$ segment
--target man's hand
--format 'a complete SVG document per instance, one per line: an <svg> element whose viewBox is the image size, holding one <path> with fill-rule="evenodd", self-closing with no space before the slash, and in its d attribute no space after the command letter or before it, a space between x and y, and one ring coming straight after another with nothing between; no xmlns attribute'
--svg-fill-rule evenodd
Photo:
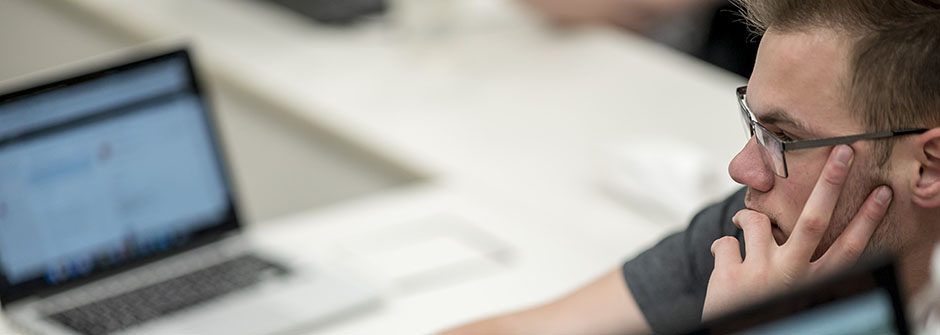
<svg viewBox="0 0 940 335"><path fill-rule="evenodd" d="M777 245L772 235L770 219L762 213L746 209L738 212L732 220L744 232L746 258L742 260L738 240L730 235L717 240L710 247L716 262L708 284L703 314L703 320L715 317L741 306L804 281L855 263L866 247L875 229L884 217L892 195L889 186L879 186L868 197L854 218L823 256L811 262L814 253L828 229L832 214L847 177L853 154L851 147L841 144L833 150L788 240L782 245Z"/></svg>

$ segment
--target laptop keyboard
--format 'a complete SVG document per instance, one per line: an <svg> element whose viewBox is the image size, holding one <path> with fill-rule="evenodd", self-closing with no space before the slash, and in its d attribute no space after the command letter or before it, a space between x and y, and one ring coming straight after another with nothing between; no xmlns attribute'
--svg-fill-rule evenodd
<svg viewBox="0 0 940 335"><path fill-rule="evenodd" d="M283 275L287 271L282 267L252 255L244 255L204 269L81 306L50 315L48 317L82 334L93 335L106 334L140 324L149 320L193 306L233 291L253 285L272 275Z"/></svg>

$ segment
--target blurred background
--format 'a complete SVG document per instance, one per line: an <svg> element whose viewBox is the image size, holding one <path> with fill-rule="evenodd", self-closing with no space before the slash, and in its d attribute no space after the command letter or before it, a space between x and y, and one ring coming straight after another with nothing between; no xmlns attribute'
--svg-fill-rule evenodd
<svg viewBox="0 0 940 335"><path fill-rule="evenodd" d="M238 184L245 189L245 211L250 223L341 200L360 194L393 186L418 178L413 174L383 165L323 131L315 131L309 124L293 122L265 104L261 99L239 92L236 86L213 82L208 84L216 99L220 125L228 143ZM0 62L0 78L8 79L55 67L67 68L70 63L137 45L164 36L142 36L120 28L80 10L68 2L3 0L2 41L6 46ZM179 38L179 43L194 43L184 35L167 34Z"/></svg>
<svg viewBox="0 0 940 335"><path fill-rule="evenodd" d="M121 4L109 10L106 1L3 0L1 41L5 47L0 60L0 79L9 79L54 67L67 68L70 63L155 40L168 39L195 46L198 54L204 44L227 44L230 38L238 41L218 49L273 55L303 59L306 52L334 52L311 59L305 68L331 67L330 72L367 71L356 66L384 66L374 60L383 57L405 57L413 68L464 85L468 96L486 87L471 87L481 78L460 78L458 72L447 73L449 66L525 66L508 57L502 64L481 64L500 55L500 50L464 50L453 40L480 39L508 32L518 35L500 43L512 43L513 38L534 38L536 33L524 30L548 29L562 37L586 26L609 26L623 33L641 35L745 77L749 75L757 43L728 2L709 0L591 0L582 2L559 0L521 0L506 5L512 0L444 1L417 0L299 1L282 0L234 1L230 5L203 5L160 1L144 6ZM215 93L223 128L233 157L249 217L252 223L420 179L418 174L375 157L342 140L343 135L316 128L316 120L293 121L294 116L282 106L265 105L268 96L219 77L238 74L215 74L213 62L225 61L214 57L205 61L211 91ZM165 19L176 21L124 26L133 10L146 11L149 6L159 9L151 12L154 21ZM332 83L322 79L326 86L352 85L365 96L378 88L374 83ZM252 64L253 70L274 72L282 70L263 61ZM346 53L357 55L363 62L336 63ZM207 20L200 15L217 15L221 18ZM265 20L287 21L267 26ZM218 6L233 13L217 13ZM575 61L557 66L580 65ZM328 50L331 43L341 48ZM551 78L559 82L572 78ZM329 59L319 65L312 61ZM606 86L586 89L613 89ZM166 27L151 27L165 23ZM580 75L595 75L586 71Z"/></svg>
<svg viewBox="0 0 940 335"><path fill-rule="evenodd" d="M672 230L681 229L698 208L727 194L735 187L726 173L726 164L743 143L733 91L749 75L757 45L728 2L713 0L345 0L172 0L150 1L88 0L0 0L0 78L6 91L90 68L117 52L144 44L188 45L196 57L195 65L211 95L244 216L251 226L272 227L266 237L271 244L297 244L295 251L362 272L380 287L383 307L309 331L330 333L429 332L463 321L544 301L580 285L616 265ZM375 265L360 261L376 255L356 247L385 233L416 235L457 222L454 237L470 229L486 232L499 245L482 248L509 257L495 270L429 276L422 281L404 281L396 274L374 275Z"/></svg>

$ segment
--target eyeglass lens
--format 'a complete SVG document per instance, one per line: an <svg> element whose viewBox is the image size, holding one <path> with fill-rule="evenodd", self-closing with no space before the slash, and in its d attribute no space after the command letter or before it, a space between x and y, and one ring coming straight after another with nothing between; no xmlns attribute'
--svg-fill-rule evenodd
<svg viewBox="0 0 940 335"><path fill-rule="evenodd" d="M767 157L765 157L770 159L772 167L775 173L780 176L786 178L788 174L782 145L771 132L759 124L753 121L742 100L741 105L742 120L745 131L749 138L753 136L757 137L758 142L763 148Z"/></svg>
<svg viewBox="0 0 940 335"><path fill-rule="evenodd" d="M769 131L759 124L754 124L754 130L758 141L765 150L766 153L772 161L772 166L776 174L785 178L787 177L787 173L784 155L782 145Z"/></svg>

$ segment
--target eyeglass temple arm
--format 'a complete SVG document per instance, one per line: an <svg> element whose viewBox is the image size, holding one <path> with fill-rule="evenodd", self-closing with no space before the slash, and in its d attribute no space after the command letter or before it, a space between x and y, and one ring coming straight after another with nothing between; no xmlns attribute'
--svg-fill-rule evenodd
<svg viewBox="0 0 940 335"><path fill-rule="evenodd" d="M807 140L782 143L783 149L786 150L793 150L836 145L843 144L849 144L859 140L866 139L884 138L903 135L913 134L917 134L925 132L930 129L901 129L903 130L888 131L864 134L838 137L813 140Z"/></svg>

